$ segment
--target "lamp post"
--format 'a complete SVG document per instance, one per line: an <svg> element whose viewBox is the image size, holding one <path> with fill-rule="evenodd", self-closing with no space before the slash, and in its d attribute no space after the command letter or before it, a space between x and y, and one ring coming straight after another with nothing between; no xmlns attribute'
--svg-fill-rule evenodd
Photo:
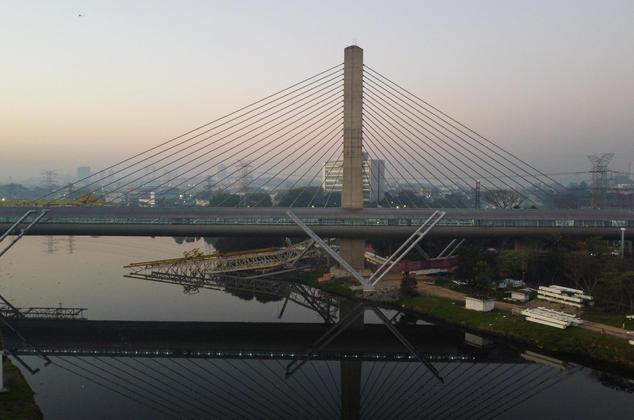
<svg viewBox="0 0 634 420"><path fill-rule="evenodd" d="M621 232L621 257L624 258L625 245L624 240L626 228L624 227L622 227L620 228Z"/></svg>
<svg viewBox="0 0 634 420"><path fill-rule="evenodd" d="M0 394L8 392L8 390L4 385L3 365L4 359L4 351L1 347L0 350Z"/></svg>

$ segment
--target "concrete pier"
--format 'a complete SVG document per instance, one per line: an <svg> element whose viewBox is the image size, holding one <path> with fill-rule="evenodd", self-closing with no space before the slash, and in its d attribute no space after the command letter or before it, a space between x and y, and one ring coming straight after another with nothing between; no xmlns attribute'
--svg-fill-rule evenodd
<svg viewBox="0 0 634 420"><path fill-rule="evenodd" d="M364 256L365 250L365 239L346 239L340 238L339 240L340 248L339 252L342 258L343 258L354 268L358 271L364 270L364 264L365 260Z"/></svg>
<svg viewBox="0 0 634 420"><path fill-rule="evenodd" d="M343 180L341 204L342 208L356 209L363 208L362 158L362 114L363 92L363 50L357 46L350 46L345 49L344 56L344 137L343 160Z"/></svg>
<svg viewBox="0 0 634 420"><path fill-rule="evenodd" d="M362 163L362 116L363 94L363 50L357 46L349 46L344 51L344 136L343 159L343 171L341 207L347 209L362 209L364 205L363 198ZM363 270L364 263L365 239L340 239L340 255L357 270Z"/></svg>

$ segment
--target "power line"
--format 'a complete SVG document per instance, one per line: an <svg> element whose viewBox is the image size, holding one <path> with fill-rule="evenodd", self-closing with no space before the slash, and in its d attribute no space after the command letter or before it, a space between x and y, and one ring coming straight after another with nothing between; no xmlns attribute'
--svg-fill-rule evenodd
<svg viewBox="0 0 634 420"><path fill-rule="evenodd" d="M480 173L469 164L461 159L464 158L485 172L490 176L495 178L516 193L520 194L516 189L479 162L483 162L500 173L504 174L499 167L504 165L489 155L482 157L462 146L458 141L424 121L417 117L404 105L404 101L398 102L391 98L384 96L391 93L384 90L386 95L377 93L377 101L382 103L385 107L388 99L392 102L396 102L401 109L406 109L409 114L416 118L416 120L409 116L399 112L393 105L389 104L388 105L398 117L401 121L405 122L405 119L418 125L427 133L428 133L440 142L440 144L427 135L416 128L412 127L415 131L422 135L453 158L451 161L456 160L471 171L476 173L478 177L482 179L486 176ZM428 127L428 126L454 144L447 149L442 145L447 143L434 133ZM368 93L374 101L374 90L370 87ZM476 160L466 155L461 151L464 150L468 153L476 158ZM469 144L464 138L457 136L462 140L464 144ZM458 152L462 158L455 155L452 150ZM497 168L489 161L493 160L498 166ZM462 172L467 175L470 173L461 168ZM438 125L446 130L446 128L434 121ZM523 187L521 183L515 181L515 183ZM425 126L420 125L422 120ZM478 152L482 151L476 148Z"/></svg>
<svg viewBox="0 0 634 420"><path fill-rule="evenodd" d="M157 168L155 172L159 170L164 169L179 161L207 148L232 135L237 133L244 129L264 120L289 107L294 111L301 108L308 103L314 103L315 100L335 91L337 89L333 89L329 91L309 100L308 102L297 105L305 99L297 101L290 105L282 108L262 118L248 124L235 131L220 138L216 139L212 142L189 153L188 155L182 156ZM195 157L176 167L169 170L168 173L179 169L215 151L215 148ZM265 122L250 130L242 134L243 135L252 133L261 128L265 127L272 122L285 117L289 114L287 113L283 114L283 115L275 117L270 121ZM125 176L106 185L108 186L133 174L137 173L141 170L147 168L160 161L171 158L179 151L134 171L133 173ZM117 187L114 191L117 191L142 179L147 175L143 175L132 180L121 186ZM221 148L226 146L236 139L231 139L216 147ZM145 181L145 185L160 178L161 177L155 177L150 180ZM265 132L277 126L276 124L263 130ZM197 144L210 138L211 136L196 143ZM172 181L177 177L172 177L167 183ZM281 121L288 121L290 118L287 118ZM235 125L230 127L231 128L235 128ZM314 105L314 104L307 108L308 109ZM251 137L252 139L258 135ZM93 190L94 193L97 190ZM295 116L300 114L295 114Z"/></svg>
<svg viewBox="0 0 634 420"><path fill-rule="evenodd" d="M510 160L497 152L467 133L450 123L454 123L467 130L487 143L536 172L541 173L545 176L545 174L516 156L504 149L485 137L481 135L474 130L461 123L450 116L409 91L375 70L365 65L364 68L366 68L370 71L399 89L417 100L421 103L432 109L451 121L451 122L447 121L440 116L430 111L430 113L448 124L479 144L480 144L495 154L511 163ZM553 179L549 179L555 184L566 190L564 186Z"/></svg>
<svg viewBox="0 0 634 420"><path fill-rule="evenodd" d="M92 178L96 176L130 161L145 154L155 150L174 141L178 140L201 129L213 124L263 102L291 89L331 71L338 68L342 67L343 63L333 66L314 75L297 82L290 86L275 92L261 99L251 103L216 119L206 123L180 135L172 138L159 144L118 162L77 181L79 183ZM62 191L62 189L58 189L38 198L43 199L48 197L52 194Z"/></svg>

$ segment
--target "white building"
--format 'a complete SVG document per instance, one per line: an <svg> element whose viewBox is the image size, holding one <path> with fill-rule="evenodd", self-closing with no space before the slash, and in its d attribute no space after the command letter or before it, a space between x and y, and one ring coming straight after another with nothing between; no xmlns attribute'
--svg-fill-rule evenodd
<svg viewBox="0 0 634 420"><path fill-rule="evenodd" d="M156 207L156 193L153 191L149 193L149 196L143 197L138 198L138 203L139 207Z"/></svg>
<svg viewBox="0 0 634 420"><path fill-rule="evenodd" d="M364 202L371 203L379 201L384 198L385 190L385 162L382 160L370 160L365 152L363 156L362 168L363 186ZM321 176L321 184L324 191L329 192L333 191L338 192L342 192L343 172L343 160L327 161L322 165Z"/></svg>

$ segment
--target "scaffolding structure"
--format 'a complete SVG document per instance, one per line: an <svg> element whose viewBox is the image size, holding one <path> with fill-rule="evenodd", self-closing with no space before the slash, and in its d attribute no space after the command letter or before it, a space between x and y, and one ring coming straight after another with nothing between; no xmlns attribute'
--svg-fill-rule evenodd
<svg viewBox="0 0 634 420"><path fill-rule="evenodd" d="M282 248L268 248L226 253L216 253L205 255L197 250L190 251L180 258L169 259L132 263L124 267L131 270L133 274L151 274L158 271L164 274L171 274L196 278L206 278L219 275L244 272L259 272L272 271L293 266L300 259L319 257L319 252L313 246L313 241L305 241Z"/></svg>
<svg viewBox="0 0 634 420"><path fill-rule="evenodd" d="M19 313L5 306L0 306L0 316L9 319L42 319L65 320L85 320L84 312L88 309L86 308L58 307L40 307L16 308L19 312Z"/></svg>
<svg viewBox="0 0 634 420"><path fill-rule="evenodd" d="M0 294L0 319L8 320L25 319L43 319L66 320L86 320L84 313L88 308L66 307L39 307L17 308L4 297Z"/></svg>

